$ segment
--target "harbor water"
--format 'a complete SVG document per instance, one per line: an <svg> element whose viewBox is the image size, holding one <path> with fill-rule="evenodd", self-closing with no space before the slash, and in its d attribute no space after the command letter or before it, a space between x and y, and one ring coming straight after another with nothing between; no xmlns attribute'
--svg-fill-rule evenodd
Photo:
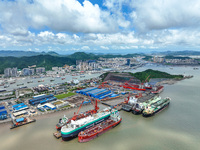
<svg viewBox="0 0 200 150"><path fill-rule="evenodd" d="M200 108L200 69L195 70L191 67L173 67L173 68L158 66L146 66L135 71L142 71L148 68L150 68L175 74L193 75L193 78L183 80L171 85L165 85L165 89L160 95L163 97L169 97L172 99L169 107L154 116L147 118L145 118L140 115L134 115L128 112L120 111L120 115L122 116L122 122L116 127L103 134L91 141L86 143L79 143L77 138L67 142L53 137L53 132L55 132L55 126L59 118L65 114L60 113L49 115L49 117L41 117L34 123L11 130L10 130L8 124L0 125L0 149L5 150L57 150L109 150L113 149L118 150L191 150L199 150L200 144L199 140L200 136L199 128L200 122L199 115L200 111L199 106ZM82 111L93 108L91 106L85 106L80 110ZM76 109L68 111L66 115L71 116ZM100 105L101 109L106 106Z"/></svg>

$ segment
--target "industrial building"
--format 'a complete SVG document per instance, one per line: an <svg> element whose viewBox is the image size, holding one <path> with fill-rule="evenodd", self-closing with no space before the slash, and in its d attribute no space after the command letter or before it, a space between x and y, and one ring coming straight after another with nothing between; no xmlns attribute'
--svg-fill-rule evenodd
<svg viewBox="0 0 200 150"><path fill-rule="evenodd" d="M78 93L88 96L99 99L101 99L109 97L113 97L113 92L110 90L104 89L100 89L96 87L91 87L81 90L75 91Z"/></svg>
<svg viewBox="0 0 200 150"><path fill-rule="evenodd" d="M12 107L14 112L17 112L23 110L28 109L28 106L23 103L21 103L19 104L13 105Z"/></svg>
<svg viewBox="0 0 200 150"><path fill-rule="evenodd" d="M21 111L13 113L14 118L15 117L23 115L28 114L28 112L24 110Z"/></svg>
<svg viewBox="0 0 200 150"><path fill-rule="evenodd" d="M57 107L50 103L46 103L42 105L39 104L37 107L39 110L44 111L45 109L48 110L55 110L56 108Z"/></svg>
<svg viewBox="0 0 200 150"><path fill-rule="evenodd" d="M0 120L6 119L7 117L7 111L3 105L0 105Z"/></svg>
<svg viewBox="0 0 200 150"><path fill-rule="evenodd" d="M43 95L34 96L32 100L31 98L29 101L29 104L34 105L38 104L42 104L57 100L56 96L55 98L53 94L48 95L42 94Z"/></svg>

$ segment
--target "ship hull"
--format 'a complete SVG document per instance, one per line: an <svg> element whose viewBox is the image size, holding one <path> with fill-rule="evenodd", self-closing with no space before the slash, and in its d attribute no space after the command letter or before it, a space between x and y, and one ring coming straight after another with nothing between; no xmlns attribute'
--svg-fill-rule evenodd
<svg viewBox="0 0 200 150"><path fill-rule="evenodd" d="M135 115L140 115L142 112L142 110L132 110L132 113Z"/></svg>
<svg viewBox="0 0 200 150"><path fill-rule="evenodd" d="M94 134L90 136L78 136L78 141L82 143L85 142L87 142L97 137L111 129L115 127L119 124L121 123L122 119L122 117L119 121L115 122L114 123L110 125L98 132L97 132Z"/></svg>
<svg viewBox="0 0 200 150"><path fill-rule="evenodd" d="M106 120L111 116L109 115L93 123L89 124L88 125L77 130L69 134L63 134L61 131L62 140L67 141L71 140L78 136L79 132L80 132L87 129L92 127Z"/></svg>
<svg viewBox="0 0 200 150"><path fill-rule="evenodd" d="M122 110L129 112L130 112L133 106L132 105L124 104L126 105L122 105Z"/></svg>

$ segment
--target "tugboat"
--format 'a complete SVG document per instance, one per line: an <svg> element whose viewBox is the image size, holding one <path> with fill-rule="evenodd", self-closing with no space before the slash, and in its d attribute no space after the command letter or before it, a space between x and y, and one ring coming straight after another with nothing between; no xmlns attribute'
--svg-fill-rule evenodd
<svg viewBox="0 0 200 150"><path fill-rule="evenodd" d="M95 126L80 132L78 135L78 141L82 143L83 142L87 142L95 138L104 133L110 129L111 129L118 125L122 120L122 119L119 115L118 111L115 111L111 113L110 118L104 121L99 124L95 125Z"/></svg>
<svg viewBox="0 0 200 150"><path fill-rule="evenodd" d="M147 107L143 112L143 117L149 117L161 111L167 107L167 105L168 107L171 99L168 97L165 98L160 100L154 103L150 106Z"/></svg>

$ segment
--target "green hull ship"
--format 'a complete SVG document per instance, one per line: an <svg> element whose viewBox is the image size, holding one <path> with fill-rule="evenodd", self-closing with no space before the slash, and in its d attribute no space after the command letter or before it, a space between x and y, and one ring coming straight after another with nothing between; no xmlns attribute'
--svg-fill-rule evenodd
<svg viewBox="0 0 200 150"><path fill-rule="evenodd" d="M143 112L143 116L145 117L149 117L161 111L166 108L169 104L171 99L168 97L165 98L160 100L154 103L147 107L146 108Z"/></svg>
<svg viewBox="0 0 200 150"><path fill-rule="evenodd" d="M132 113L136 115L141 114L143 111L144 110L149 106L150 106L156 102L162 99L161 98L160 96L156 96L142 103L137 103L133 109L132 108Z"/></svg>

